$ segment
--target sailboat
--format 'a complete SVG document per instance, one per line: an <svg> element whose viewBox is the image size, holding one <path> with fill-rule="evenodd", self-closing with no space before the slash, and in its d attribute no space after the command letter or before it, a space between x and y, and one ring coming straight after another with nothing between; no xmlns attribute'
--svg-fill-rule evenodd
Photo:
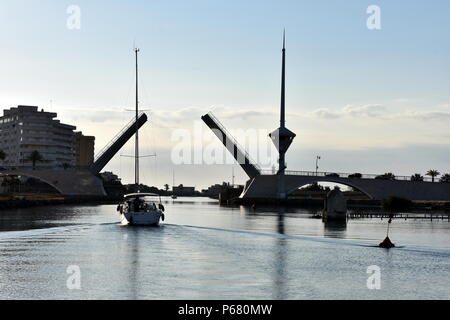
<svg viewBox="0 0 450 320"><path fill-rule="evenodd" d="M135 183L138 192L136 193L125 195L122 202L117 209L120 213L122 225L135 225L156 226L160 224L161 218L164 222L164 213L165 209L161 201L161 197L156 194L144 193L140 193L139 188L140 184L139 179L139 127L138 123L139 115L139 101L138 78L138 54L140 50L136 48L135 50L136 60L136 132L135 136L136 140L135 145Z"/></svg>
<svg viewBox="0 0 450 320"><path fill-rule="evenodd" d="M175 172L173 172L173 191L175 187ZM175 200L176 198L177 200L177 196L173 193L172 197L171 198Z"/></svg>

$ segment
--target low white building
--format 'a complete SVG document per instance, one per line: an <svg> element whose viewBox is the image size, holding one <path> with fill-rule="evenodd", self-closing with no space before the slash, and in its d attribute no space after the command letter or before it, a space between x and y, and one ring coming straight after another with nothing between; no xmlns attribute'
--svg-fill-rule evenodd
<svg viewBox="0 0 450 320"><path fill-rule="evenodd" d="M74 131L76 127L71 125L63 124L58 120L56 120L57 114L37 110L39 107L29 106L20 106L6 110L0 120L0 150L4 151L6 155L5 161L0 161L0 166L7 167L31 167L33 164L30 156L33 151L38 151L42 157L42 161L36 162L36 167L54 169L63 167L66 164L72 166L76 164L74 149Z"/></svg>

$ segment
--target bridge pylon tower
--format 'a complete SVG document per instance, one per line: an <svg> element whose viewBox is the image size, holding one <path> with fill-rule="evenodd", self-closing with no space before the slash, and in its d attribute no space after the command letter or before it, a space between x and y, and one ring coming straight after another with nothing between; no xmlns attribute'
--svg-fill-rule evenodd
<svg viewBox="0 0 450 320"><path fill-rule="evenodd" d="M288 150L296 136L296 134L286 128L285 103L285 98L286 86L285 88L286 80L286 39L284 31L283 38L282 61L282 73L281 96L280 128L271 133L269 136L272 140L279 153L279 169L277 174L278 176L278 190L277 195L278 199L283 200L287 198L285 175L286 165L285 156Z"/></svg>

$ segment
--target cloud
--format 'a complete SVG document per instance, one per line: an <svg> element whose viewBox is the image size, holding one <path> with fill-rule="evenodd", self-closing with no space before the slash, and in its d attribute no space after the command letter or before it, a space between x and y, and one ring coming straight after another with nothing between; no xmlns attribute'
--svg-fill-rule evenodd
<svg viewBox="0 0 450 320"><path fill-rule="evenodd" d="M247 120L250 118L265 117L270 116L270 117L278 115L278 113L269 111L261 111L243 110L239 110L241 111L229 112L225 112L222 117L228 119L236 119Z"/></svg>
<svg viewBox="0 0 450 320"><path fill-rule="evenodd" d="M330 111L329 109L318 109L308 114L311 116L316 118L325 119L336 119L341 117L341 115L337 112Z"/></svg>
<svg viewBox="0 0 450 320"><path fill-rule="evenodd" d="M371 105L358 106L348 105L341 109L337 111L331 111L328 109L319 109L309 113L308 115L311 117L325 119L335 119L347 117L358 118L364 117L373 118L379 118L386 114L386 109L384 106L375 104Z"/></svg>
<svg viewBox="0 0 450 320"><path fill-rule="evenodd" d="M341 109L334 111L322 108L308 113L307 116L312 118L325 119L358 118L367 118L387 120L391 120L406 119L418 121L446 121L450 120L450 105L445 105L447 104L437 106L436 110L424 111L407 110L405 111L393 113L389 113L389 111L384 105L372 104L370 105L358 106L348 105Z"/></svg>
<svg viewBox="0 0 450 320"><path fill-rule="evenodd" d="M210 112L211 112L220 119L239 120L254 120L259 118L279 116L278 112L270 110L241 109L233 110L225 106L212 106L210 107L188 107L170 111L162 110L151 112L151 116L158 122L158 126L163 127L179 127L195 121L200 121L202 116Z"/></svg>
<svg viewBox="0 0 450 320"><path fill-rule="evenodd" d="M369 117L376 118L381 116L386 113L386 109L384 106L380 105L375 105L355 106L349 105L345 107L344 107L342 111L344 115L348 115L354 117Z"/></svg>
<svg viewBox="0 0 450 320"><path fill-rule="evenodd" d="M202 116L209 112L211 108L198 107L192 106L190 107L186 107L175 110L151 110L149 113L150 120L152 124L160 128L170 129L184 127L190 127L193 121L200 121Z"/></svg>
<svg viewBox="0 0 450 320"><path fill-rule="evenodd" d="M392 100L397 103L405 103L414 101L413 99L405 98L400 98Z"/></svg>
<svg viewBox="0 0 450 320"><path fill-rule="evenodd" d="M416 112L406 112L402 114L393 115L393 117L398 118L409 119L427 121L435 120L446 121L450 120L450 112L438 111L419 112L415 111Z"/></svg>
<svg viewBox="0 0 450 320"><path fill-rule="evenodd" d="M67 118L71 120L76 122L83 121L88 121L96 123L115 122L120 122L127 118L131 118L131 112L129 115L125 114L125 111L121 109L105 108L99 108L65 108L58 112L58 118L66 119Z"/></svg>
<svg viewBox="0 0 450 320"><path fill-rule="evenodd" d="M288 117L294 117L304 119L334 120L339 119L350 121L356 119L380 119L384 121L411 120L409 121L437 121L441 122L450 120L450 105L444 104L437 106L433 110L425 111L407 110L392 112L386 107L380 104L368 104L366 105L347 105L341 109L333 110L325 108L321 108L305 113L288 113ZM201 116L211 111L220 119L227 120L236 120L247 121L251 120L254 125L265 123L279 117L279 110L250 108L232 109L223 105L205 107L191 106L178 109L165 110L159 109L147 111L150 121L154 127L169 129L185 127L189 129L194 121L200 121ZM58 116L65 121L71 123L91 123L95 124L108 123L117 123L120 127L132 119L133 113L120 108L67 108L60 111Z"/></svg>

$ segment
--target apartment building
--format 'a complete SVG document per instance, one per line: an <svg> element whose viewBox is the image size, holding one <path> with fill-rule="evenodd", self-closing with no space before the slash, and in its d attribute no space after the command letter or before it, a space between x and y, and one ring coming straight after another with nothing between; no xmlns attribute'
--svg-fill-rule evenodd
<svg viewBox="0 0 450 320"><path fill-rule="evenodd" d="M74 138L74 143L75 161L77 167L87 167L91 165L94 161L95 137L91 136L85 136L80 132L76 132Z"/></svg>
<svg viewBox="0 0 450 320"><path fill-rule="evenodd" d="M61 123L57 118L57 114L40 110L34 106L20 106L6 110L0 120L0 149L5 152L6 158L0 165L6 167L32 167L33 161L29 158L34 151L38 151L42 157L41 161L36 162L36 167L55 169L63 167L67 165L72 166L76 166L76 159L74 149L75 136L74 131L77 127Z"/></svg>

